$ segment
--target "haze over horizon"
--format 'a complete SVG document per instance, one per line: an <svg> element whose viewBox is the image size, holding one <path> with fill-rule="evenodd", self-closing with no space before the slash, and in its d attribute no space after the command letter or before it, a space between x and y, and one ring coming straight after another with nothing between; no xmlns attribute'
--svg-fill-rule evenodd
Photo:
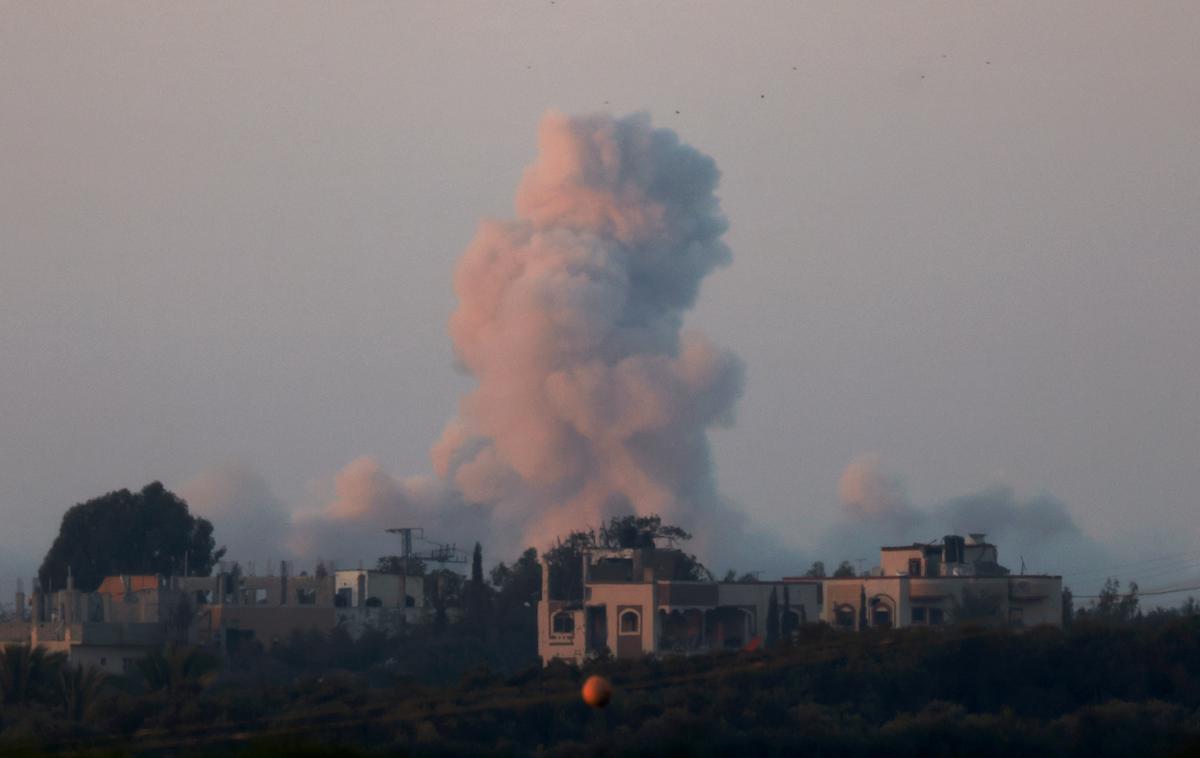
<svg viewBox="0 0 1200 758"><path fill-rule="evenodd" d="M881 540L928 540L950 529L996 533L1004 564L1067 574L1066 583L1084 592L1104 574L1073 582L1069 571L1196 549L1200 484L1200 254L1199 19L1188 5L1064 4L756 6L752 7L558 2L504 7L456 5L52 6L4 2L0 18L0 260L0 593L35 570L68 506L159 479L215 521L218 539L255 561L284 557L290 521L329 513L350 497L384 503L411 476L433 471L429 450L477 382L457 369L446 326L457 306L453 273L483 219L513 219L514 190L537 155L536 128L544 113L644 118L715 161L730 264L695 280L700 293L680 323L740 357L746 376L729 425L709 433L719 506L746 515L747 541L768 533L795 551L770 555L727 544L717 568L800 572L813 560L855 559ZM1198 552L1160 580L1200 579ZM434 536L446 541L480 537L447 521ZM363 551L393 545L383 533ZM516 557L489 549L488 562Z"/></svg>

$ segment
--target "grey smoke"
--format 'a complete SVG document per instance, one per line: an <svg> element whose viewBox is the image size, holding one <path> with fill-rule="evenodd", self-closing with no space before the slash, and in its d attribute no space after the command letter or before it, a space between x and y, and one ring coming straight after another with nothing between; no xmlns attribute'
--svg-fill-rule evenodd
<svg viewBox="0 0 1200 758"><path fill-rule="evenodd" d="M985 533L989 541L1000 545L1001 562L1016 571L1023 557L1029 570L1055 573L1086 565L1104 565L1112 560L1110 552L1083 532L1062 501L1049 495L1019 496L1011 486L994 485L937 503L917 507L908 499L901 476L887 469L878 455L870 454L855 458L843 473L839 489L842 517L823 542L823 554L835 560L865 557L872 566L877 561L879 545L934 541L947 534Z"/></svg>
<svg viewBox="0 0 1200 758"><path fill-rule="evenodd" d="M718 494L706 430L732 423L734 403L743 389L743 365L737 357L682 326L705 277L732 257L722 238L727 226L714 193L720 174L711 158L684 144L669 130L652 128L647 115L571 117L551 111L538 129L538 157L525 173L516 195L516 219L484 221L458 263L454 283L459 304L448 326L459 366L478 381L431 450L434 475L398 480L369 457L350 464L335 477L333 500L300 521L292 542L294 549L361 552L381 527L415 520L448 537L483 533L502 555L528 545L546 547L557 536L627 513L656 513L697 533L694 549L716 561L748 549L736 539L744 533L744 516Z"/></svg>

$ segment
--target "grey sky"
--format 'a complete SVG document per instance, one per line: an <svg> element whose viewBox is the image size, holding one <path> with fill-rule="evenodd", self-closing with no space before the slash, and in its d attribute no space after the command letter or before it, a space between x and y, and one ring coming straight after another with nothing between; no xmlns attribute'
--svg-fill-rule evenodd
<svg viewBox="0 0 1200 758"><path fill-rule="evenodd" d="M713 436L721 489L756 520L821 558L821 536L838 524L837 487L843 467L862 453L878 453L917 504L941 502L997 484L1060 499L1085 532L1127 560L1149 550L1192 550L1200 536L1200 211L1200 11L1194 3L587 3L563 1L503 4L98 4L0 3L0 574L31 573L71 503L159 478L173 488L224 465L253 471L288 508L316 508L337 469L367 453L396 475L429 471L428 450L470 383L453 371L447 333L453 265L483 216L509 216L516 182L534 152L535 125L544 110L642 112L717 160L734 264L708 279L689 321L747 361L747 383L735 426Z"/></svg>

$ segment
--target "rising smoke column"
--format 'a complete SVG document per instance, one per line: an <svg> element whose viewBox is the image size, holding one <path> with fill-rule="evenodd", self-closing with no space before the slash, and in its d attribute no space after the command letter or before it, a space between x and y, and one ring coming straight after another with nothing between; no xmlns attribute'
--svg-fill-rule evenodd
<svg viewBox="0 0 1200 758"><path fill-rule="evenodd" d="M712 159L679 142L674 132L652 129L648 117L568 116L550 112L539 125L537 159L525 172L516 196L516 220L483 222L458 264L454 282L459 304L448 325L459 365L479 381L431 451L436 478L393 480L371 459L357 460L337 475L334 503L300 524L295 545L319 550L321 534L337 532L343 541L358 527L378 528L406 520L427 525L448 538L483 532L494 548L544 547L557 536L627 513L655 513L697 534L696 550L709 556L709 535L736 536L743 519L717 494L706 432L713 425L729 423L743 383L743 366L736 356L681 328L704 277L731 258L721 238L727 226L714 193L720 176Z"/></svg>
<svg viewBox="0 0 1200 758"><path fill-rule="evenodd" d="M527 543L541 544L564 532L625 512L654 513L690 529L729 515L716 494L706 435L708 426L729 421L744 377L740 360L694 333L681 333L682 321L706 275L731 258L720 238L727 227L714 194L719 174L712 159L679 142L674 132L652 129L645 116L572 118L552 112L540 123L537 159L524 175L516 197L517 221L484 223L460 261L454 281L459 303L449 327L458 360L479 382L433 450L435 470L469 501L492 504L495 519L520 524Z"/></svg>

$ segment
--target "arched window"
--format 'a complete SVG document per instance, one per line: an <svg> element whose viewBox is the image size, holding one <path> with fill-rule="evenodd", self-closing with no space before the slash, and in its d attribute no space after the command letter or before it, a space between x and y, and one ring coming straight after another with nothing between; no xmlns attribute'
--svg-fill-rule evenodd
<svg viewBox="0 0 1200 758"><path fill-rule="evenodd" d="M869 619L872 626L883 628L889 628L893 626L895 622L894 603L891 598L885 595L878 595L871 598L868 604L870 610Z"/></svg>
<svg viewBox="0 0 1200 758"><path fill-rule="evenodd" d="M574 631L574 618L571 614L564 612L558 612L552 618L552 631L556 634L572 634Z"/></svg>
<svg viewBox="0 0 1200 758"><path fill-rule="evenodd" d="M852 605L841 605L836 608L835 613L835 626L842 628L854 628L856 613Z"/></svg>
<svg viewBox="0 0 1200 758"><path fill-rule="evenodd" d="M640 633L640 615L637 611L631 610L627 610L622 612L619 618L619 632L622 634L636 634Z"/></svg>

